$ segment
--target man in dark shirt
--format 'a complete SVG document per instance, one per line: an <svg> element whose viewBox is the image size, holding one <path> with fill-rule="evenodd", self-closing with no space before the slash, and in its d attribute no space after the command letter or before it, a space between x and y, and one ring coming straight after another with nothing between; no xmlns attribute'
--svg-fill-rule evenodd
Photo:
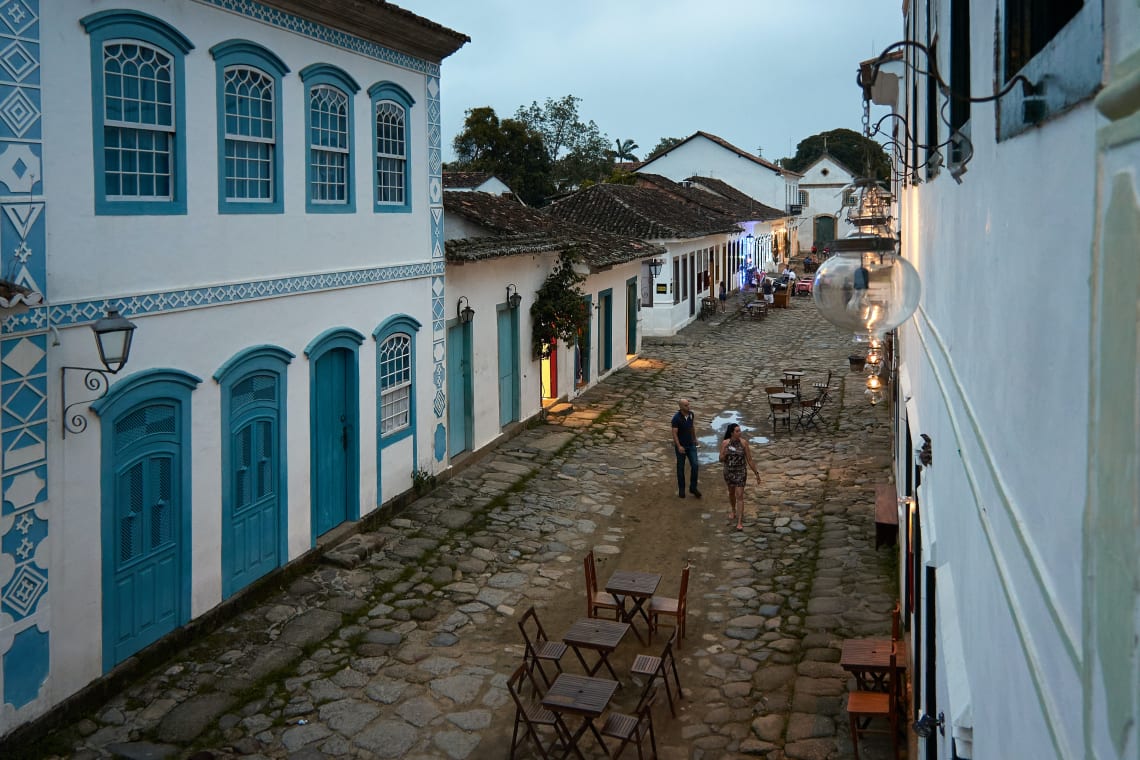
<svg viewBox="0 0 1140 760"><path fill-rule="evenodd" d="M689 462L689 490L695 497L700 498L701 494L698 488L698 472L697 441L694 429L694 418L690 408L690 403L688 399L679 399L679 411L672 417L672 435L676 454L678 493L679 498L685 498L685 461Z"/></svg>

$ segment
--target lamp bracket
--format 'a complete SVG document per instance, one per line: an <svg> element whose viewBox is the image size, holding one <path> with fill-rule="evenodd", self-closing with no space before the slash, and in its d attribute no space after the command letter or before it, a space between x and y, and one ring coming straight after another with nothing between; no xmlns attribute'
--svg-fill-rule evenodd
<svg viewBox="0 0 1140 760"><path fill-rule="evenodd" d="M105 369L64 365L61 369L61 379L63 414L63 427L62 434L65 439L68 433L76 435L83 433L87 429L89 420L86 412L79 409L72 411L75 407L85 406L89 408L92 403L104 397L109 390L111 372ZM85 390L92 394L88 397L68 403L68 373L84 373L82 384Z"/></svg>

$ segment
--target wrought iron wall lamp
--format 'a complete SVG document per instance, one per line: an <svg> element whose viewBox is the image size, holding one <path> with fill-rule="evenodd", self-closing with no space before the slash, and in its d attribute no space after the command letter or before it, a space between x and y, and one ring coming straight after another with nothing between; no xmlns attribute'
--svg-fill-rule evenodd
<svg viewBox="0 0 1140 760"><path fill-rule="evenodd" d="M473 319L475 311L470 305L466 296L461 296L457 303L457 317L460 323L465 324L470 323Z"/></svg>
<svg viewBox="0 0 1140 760"><path fill-rule="evenodd" d="M511 283L506 286L507 296L507 302L510 309L515 310L521 305L522 297L518 292L516 284Z"/></svg>
<svg viewBox="0 0 1140 760"><path fill-rule="evenodd" d="M904 118L898 114L890 114L903 123L908 143L933 153L926 166L931 166L931 157L935 162L931 169L941 165L942 157L939 149L951 144L961 153L950 164L950 174L959 184L974 153L969 137L954 126L945 113L951 99L966 103L984 103L998 101L1020 84L1022 91L1022 121L1027 124L1040 123L1045 113L1044 79L1036 83L1019 73L1008 80L1003 87L991 94L977 97L956 92L942 77L938 69L936 52L937 40L936 36L929 45L913 40L901 40L890 45L857 72L857 83L863 91L865 136L870 137L878 133L878 124L872 133L869 123L869 107L873 97L872 92L882 66L899 61L917 75L931 77L946 100L938 110L940 118L951 131L950 139L935 146L922 144L909 131ZM891 53L909 48L925 54L927 67L923 69L904 55L901 59ZM916 170L903 161L908 170Z"/></svg>
<svg viewBox="0 0 1140 760"><path fill-rule="evenodd" d="M653 258L648 263L652 275L655 279L660 275L663 264L662 259Z"/></svg>
<svg viewBox="0 0 1140 760"><path fill-rule="evenodd" d="M88 418L85 411L72 409L81 405L89 406L93 402L105 396L109 389L110 377L121 371L128 361L133 335L136 325L120 315L118 309L108 308L104 317L92 324L102 368L74 366L61 366L61 391L63 410L63 438L69 433L79 434L85 431L88 425ZM82 384L87 391L93 394L91 397L68 403L67 392L69 373L84 373Z"/></svg>

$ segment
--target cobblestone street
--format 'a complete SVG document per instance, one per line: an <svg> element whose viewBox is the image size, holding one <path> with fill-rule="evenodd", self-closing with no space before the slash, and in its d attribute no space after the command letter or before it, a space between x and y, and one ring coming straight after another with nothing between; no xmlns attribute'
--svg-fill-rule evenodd
<svg viewBox="0 0 1140 760"><path fill-rule="evenodd" d="M640 359L572 402L573 411L532 427L477 460L377 529L348 539L322 564L196 642L78 722L27 752L27 756L122 757L283 757L506 758L515 714L505 682L523 656L517 621L532 603L553 639L584 612L583 556L594 549L602 582L617 568L662 572L660 595L676 596L683 565L691 562L688 634L677 656L684 696L675 719L662 699L654 715L661 758L793 758L807 760L854 757L844 707L849 677L837 664L845 637L890 634L890 609L896 597L894 549L874 550L874 485L890 476L888 407L866 403L862 376L847 372L851 340L822 319L809 299L793 299L792 305L756 322L732 313L694 324L673 339L647 341ZM803 368L805 389L831 372L839 391L814 429L772 432L764 387L778 382L782 370ZM746 486L747 515L743 532L726 522L727 498L715 452L725 423L743 424L763 481ZM678 397L689 397L702 432L702 499L677 499L669 424ZM635 653L660 654L661 638L645 648L630 634L615 653L614 666L625 682L615 706L631 712L642 688L627 675ZM888 758L889 743L883 737L865 740L861 757ZM569 652L562 663L570 673L582 670ZM596 742L587 737L582 747L600 757Z"/></svg>

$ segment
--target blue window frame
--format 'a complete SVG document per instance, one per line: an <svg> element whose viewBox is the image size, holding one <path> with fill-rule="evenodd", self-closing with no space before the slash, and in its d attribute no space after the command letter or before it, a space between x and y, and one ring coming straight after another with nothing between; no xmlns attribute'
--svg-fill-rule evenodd
<svg viewBox="0 0 1140 760"><path fill-rule="evenodd" d="M94 13L80 20L91 39L92 105L95 213L100 215L185 214L187 210L186 191L186 137L184 78L184 57L194 46L184 35L158 18L138 11L112 11Z"/></svg>
<svg viewBox="0 0 1140 760"><path fill-rule="evenodd" d="M283 209L281 130L282 120L281 79L290 70L275 54L255 43L245 40L228 40L209 49L216 62L218 111L218 185L220 213L281 213Z"/></svg>
<svg viewBox="0 0 1140 760"><path fill-rule="evenodd" d="M377 421L378 439L382 445L386 445L413 433L415 426L415 335L422 324L408 315L395 315L377 327L372 334L377 343Z"/></svg>
<svg viewBox="0 0 1140 760"><path fill-rule="evenodd" d="M403 88L393 82L379 82L368 89L372 111L373 183L374 212L411 212L409 116L414 100Z"/></svg>
<svg viewBox="0 0 1140 760"><path fill-rule="evenodd" d="M306 94L306 211L312 213L347 213L355 211L356 198L354 178L353 143L353 97L361 88L346 72L324 63L307 66L299 72Z"/></svg>

